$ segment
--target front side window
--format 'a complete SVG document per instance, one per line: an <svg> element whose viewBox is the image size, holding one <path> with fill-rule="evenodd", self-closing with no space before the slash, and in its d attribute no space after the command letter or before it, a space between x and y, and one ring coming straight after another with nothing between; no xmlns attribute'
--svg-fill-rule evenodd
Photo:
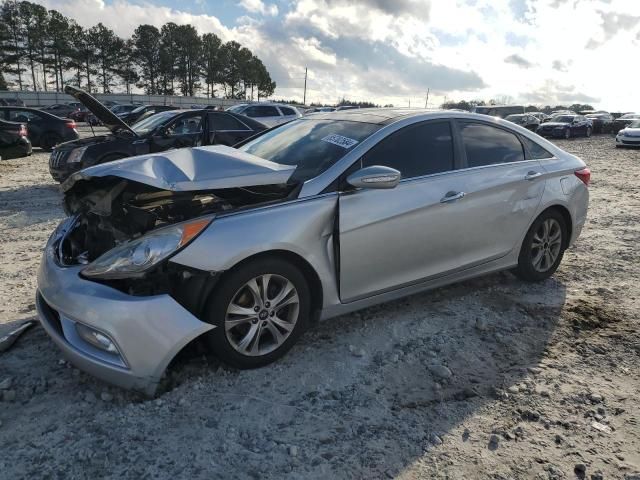
<svg viewBox="0 0 640 480"><path fill-rule="evenodd" d="M396 169L401 172L403 178L411 178L449 171L454 168L453 157L453 141L449 121L442 122L427 122L411 125L396 132L387 137L365 154L363 161L363 166L381 165Z"/></svg>
<svg viewBox="0 0 640 480"><path fill-rule="evenodd" d="M200 133L202 130L201 124L202 122L202 115L194 115L192 116L184 116L178 119L172 123L167 127L166 131L168 135L179 135Z"/></svg>
<svg viewBox="0 0 640 480"><path fill-rule="evenodd" d="M505 130L488 125L479 123L465 122L459 122L460 130L466 154L468 167L474 167L515 162L524 160L524 152L522 144L516 135Z"/></svg>
<svg viewBox="0 0 640 480"><path fill-rule="evenodd" d="M288 107L280 107L280 111L281 111L283 115L288 116L294 116L295 114L294 110Z"/></svg>
<svg viewBox="0 0 640 480"><path fill-rule="evenodd" d="M280 115L276 107L272 106L251 106L242 112L242 113L247 116L255 118L271 117L276 116L280 116Z"/></svg>
<svg viewBox="0 0 640 480"><path fill-rule="evenodd" d="M297 167L290 180L294 182L303 182L320 175L348 153L351 149L382 127L377 124L350 121L299 119L283 125L260 136L239 147L238 149L276 163L287 165L293 165Z"/></svg>

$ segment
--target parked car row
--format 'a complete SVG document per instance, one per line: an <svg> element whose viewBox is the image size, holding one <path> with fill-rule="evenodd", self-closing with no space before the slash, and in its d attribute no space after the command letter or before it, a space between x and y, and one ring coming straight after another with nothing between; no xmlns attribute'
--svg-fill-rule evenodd
<svg viewBox="0 0 640 480"><path fill-rule="evenodd" d="M132 125L127 124L125 115L117 115L89 94L75 87L67 86L64 91L73 96L83 103L93 114L96 118L110 130L109 134L89 137L61 144L51 154L49 163L50 173L55 180L62 182L75 172L87 167L112 161L127 157L165 151L170 149L219 144L231 146L266 129L266 126L250 118L227 111L217 111L209 109L194 110L166 109L160 112L141 110L143 118Z"/></svg>
<svg viewBox="0 0 640 480"><path fill-rule="evenodd" d="M0 106L0 119L11 122L18 122L26 125L32 145L47 150L51 150L56 145L65 142L78 139L79 137L74 120L64 119L39 109L17 106Z"/></svg>

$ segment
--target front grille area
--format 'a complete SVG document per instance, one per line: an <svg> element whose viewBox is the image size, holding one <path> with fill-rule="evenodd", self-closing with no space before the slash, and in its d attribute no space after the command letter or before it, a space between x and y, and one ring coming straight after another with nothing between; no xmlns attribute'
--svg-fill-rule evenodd
<svg viewBox="0 0 640 480"><path fill-rule="evenodd" d="M57 168L61 166L64 162L68 153L67 151L54 150L51 154L50 157L49 162L49 166L52 168Z"/></svg>

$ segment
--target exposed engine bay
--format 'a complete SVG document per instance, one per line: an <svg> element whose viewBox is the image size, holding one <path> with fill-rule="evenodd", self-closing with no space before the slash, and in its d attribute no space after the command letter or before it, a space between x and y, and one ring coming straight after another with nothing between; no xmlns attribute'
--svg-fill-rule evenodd
<svg viewBox="0 0 640 480"><path fill-rule="evenodd" d="M76 219L72 229L66 236L59 250L60 262L67 265L88 264L104 253L122 242L134 239L157 228L206 215L221 213L284 200L295 194L296 185L265 185L208 190L184 191L170 191L114 176L107 176L77 182L65 193L64 204L65 212Z"/></svg>

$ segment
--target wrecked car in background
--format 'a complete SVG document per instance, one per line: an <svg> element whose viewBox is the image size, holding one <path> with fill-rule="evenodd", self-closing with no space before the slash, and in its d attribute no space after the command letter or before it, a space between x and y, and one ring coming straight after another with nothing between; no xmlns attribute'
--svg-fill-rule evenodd
<svg viewBox="0 0 640 480"><path fill-rule="evenodd" d="M72 173L87 167L131 156L164 151L168 149L216 144L232 145L266 129L264 125L251 119L228 112L221 112L209 110L179 110L175 109L154 114L138 122L131 127L93 97L85 92L75 87L67 86L65 92L81 100L94 115L110 130L112 134L89 137L58 145L50 156L49 169L52 176L56 181L62 182Z"/></svg>
<svg viewBox="0 0 640 480"><path fill-rule="evenodd" d="M469 113L384 109L317 114L277 127L236 147L214 146L176 150L115 161L76 172L63 185L65 210L69 216L49 238L39 270L36 306L43 327L73 364L111 383L153 394L169 362L190 342L201 338L222 361L242 369L264 366L285 354L312 322L482 274L510 268L526 281L543 281L556 271L565 251L579 235L587 215L589 169L578 159L515 124Z"/></svg>

